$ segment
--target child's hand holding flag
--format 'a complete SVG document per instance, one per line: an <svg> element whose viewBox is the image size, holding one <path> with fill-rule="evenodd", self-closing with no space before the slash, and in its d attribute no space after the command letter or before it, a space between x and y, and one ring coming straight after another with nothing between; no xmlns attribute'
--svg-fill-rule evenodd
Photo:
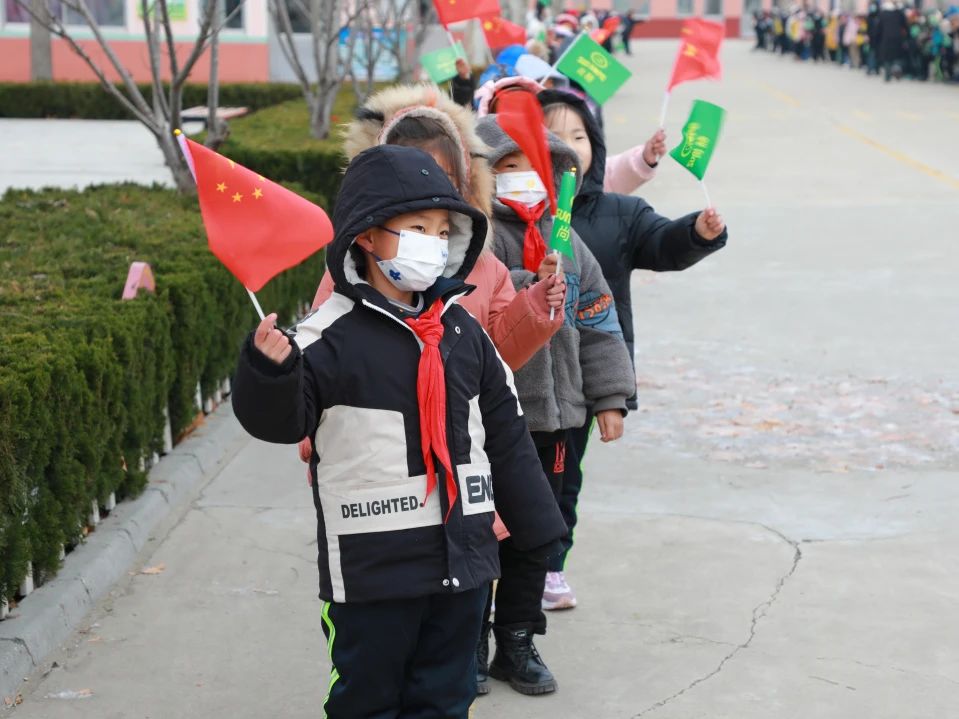
<svg viewBox="0 0 959 719"><path fill-rule="evenodd" d="M695 231L703 240L712 241L719 237L725 230L725 224L723 219L716 209L711 207L703 211L697 218L695 224Z"/></svg>

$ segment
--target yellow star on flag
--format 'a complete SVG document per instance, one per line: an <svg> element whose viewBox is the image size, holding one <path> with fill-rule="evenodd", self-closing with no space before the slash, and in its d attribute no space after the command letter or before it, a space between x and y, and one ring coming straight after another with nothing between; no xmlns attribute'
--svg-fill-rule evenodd
<svg viewBox="0 0 959 719"><path fill-rule="evenodd" d="M242 200L242 196L241 194L237 192L232 197L234 203L238 203Z"/></svg>
<svg viewBox="0 0 959 719"><path fill-rule="evenodd" d="M253 192L253 195L255 199L260 199L263 195L263 191L259 188L255 188Z"/></svg>
<svg viewBox="0 0 959 719"><path fill-rule="evenodd" d="M492 30L494 26L492 22L491 21L488 21L484 22L484 28L487 30Z"/></svg>
<svg viewBox="0 0 959 719"><path fill-rule="evenodd" d="M224 192L227 188L226 184L224 183L218 183L216 187L218 192Z"/></svg>
<svg viewBox="0 0 959 719"><path fill-rule="evenodd" d="M684 54L689 57L696 57L698 50L694 45L687 43Z"/></svg>

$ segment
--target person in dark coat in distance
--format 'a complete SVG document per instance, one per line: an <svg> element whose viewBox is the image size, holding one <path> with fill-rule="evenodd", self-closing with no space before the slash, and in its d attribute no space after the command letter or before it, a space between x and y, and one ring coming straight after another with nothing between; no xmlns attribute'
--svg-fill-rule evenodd
<svg viewBox="0 0 959 719"><path fill-rule="evenodd" d="M582 165L583 183L573 205L572 225L595 257L612 292L624 338L634 363L634 335L630 289L630 277L633 270L674 271L684 270L725 246L728 234L722 219L713 208L672 220L657 214L643 198L603 192L606 161L606 147L602 132L584 101L575 95L559 90L547 90L538 94L548 128L576 152ZM548 609L572 608L577 603L563 572L566 557L573 544L573 530L576 524L576 508L583 477L578 462L567 462L559 505L570 529L564 541L564 552L550 560L543 606ZM592 416L582 426L570 432L570 443L574 457L582 458L592 427ZM635 394L627 403L630 409L637 407Z"/></svg>
<svg viewBox="0 0 959 719"><path fill-rule="evenodd" d="M905 13L891 2L886 1L883 5L878 17L877 36L879 63L883 70L885 81L889 82L893 76L900 80L905 52L905 44L908 30Z"/></svg>

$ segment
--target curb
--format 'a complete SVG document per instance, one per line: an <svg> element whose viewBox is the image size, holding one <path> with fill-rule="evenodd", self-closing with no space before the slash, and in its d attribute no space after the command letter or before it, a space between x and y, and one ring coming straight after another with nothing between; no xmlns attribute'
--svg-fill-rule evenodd
<svg viewBox="0 0 959 719"><path fill-rule="evenodd" d="M68 555L56 577L34 591L12 616L0 623L0 698L7 697L14 701L27 677L44 663L47 656L66 641L93 607L135 563L154 530L198 491L246 443L248 436L233 415L232 406L227 399L192 436L172 450L150 471L148 484L141 496L132 501L120 503L76 549Z"/></svg>

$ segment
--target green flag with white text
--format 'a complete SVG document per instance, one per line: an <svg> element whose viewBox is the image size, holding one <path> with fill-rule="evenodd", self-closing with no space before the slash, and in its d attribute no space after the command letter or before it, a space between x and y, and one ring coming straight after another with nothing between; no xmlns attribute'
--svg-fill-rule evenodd
<svg viewBox="0 0 959 719"><path fill-rule="evenodd" d="M682 131L682 142L669 153L675 160L700 180L703 179L715 148L724 121L725 109L708 102L695 100L688 119Z"/></svg>
<svg viewBox="0 0 959 719"><path fill-rule="evenodd" d="M455 64L458 58L466 56L462 44L458 42L452 47L447 47L422 55L420 59L421 65L434 83L439 84L452 78L458 73Z"/></svg>
<svg viewBox="0 0 959 719"><path fill-rule="evenodd" d="M560 252L572 260L574 256L571 237L571 211L575 196L576 180L575 169L563 173L557 203L557 212L554 218L549 244L549 250Z"/></svg>
<svg viewBox="0 0 959 719"><path fill-rule="evenodd" d="M579 36L570 46L557 64L556 69L579 84L597 103L602 104L612 97L631 76L631 72L585 33Z"/></svg>

